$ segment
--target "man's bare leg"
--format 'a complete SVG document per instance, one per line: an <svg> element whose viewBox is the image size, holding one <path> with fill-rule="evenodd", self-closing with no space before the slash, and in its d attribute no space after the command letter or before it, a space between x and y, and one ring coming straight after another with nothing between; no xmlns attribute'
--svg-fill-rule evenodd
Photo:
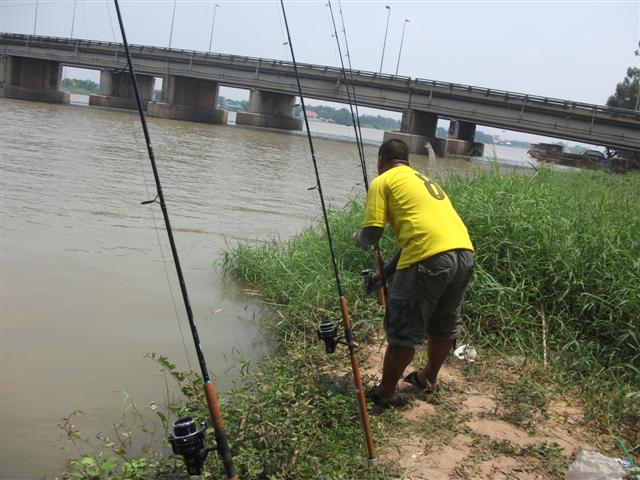
<svg viewBox="0 0 640 480"><path fill-rule="evenodd" d="M383 399L390 402L395 396L397 384L409 364L413 358L415 352L415 348L387 345L383 363L382 379L375 392Z"/></svg>
<svg viewBox="0 0 640 480"><path fill-rule="evenodd" d="M428 360L426 365L418 374L418 379L424 383L428 382L432 387L436 387L438 374L442 366L453 346L456 341L440 338L429 337L427 345L427 356Z"/></svg>

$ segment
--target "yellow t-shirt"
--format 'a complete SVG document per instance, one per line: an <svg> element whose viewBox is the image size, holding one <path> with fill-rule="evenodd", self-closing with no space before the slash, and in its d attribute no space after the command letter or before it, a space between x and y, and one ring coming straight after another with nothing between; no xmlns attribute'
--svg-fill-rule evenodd
<svg viewBox="0 0 640 480"><path fill-rule="evenodd" d="M397 268L403 269L438 253L454 249L474 250L467 229L440 186L425 176L406 165L399 165L388 170L372 181L368 192L363 227L383 227L387 221L395 234L398 245L403 249Z"/></svg>

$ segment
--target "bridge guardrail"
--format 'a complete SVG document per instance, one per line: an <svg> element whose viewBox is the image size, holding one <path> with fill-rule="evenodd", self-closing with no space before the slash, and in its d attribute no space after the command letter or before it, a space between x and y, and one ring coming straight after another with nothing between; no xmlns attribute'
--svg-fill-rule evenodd
<svg viewBox="0 0 640 480"><path fill-rule="evenodd" d="M464 95L477 94L504 100L517 100L528 106L535 105L557 107L564 109L580 110L590 115L606 114L630 118L636 121L640 121L640 112L630 110L556 98L522 93L435 80L387 74L362 70L353 70L349 72L355 76L372 80L380 79L388 81L396 81L406 85L411 85L449 90ZM190 54L191 58L224 60L231 63L238 62L260 65L280 66L294 68L293 63L287 60L267 59L255 57L203 52L191 50L133 44L129 46L133 50L163 52L167 54ZM0 39L10 39L23 40L27 43L31 40L49 42L68 46L75 45L112 47L116 49L123 48L121 43L96 40L72 39L62 37L38 36L0 32ZM319 72L332 72L339 75L343 72L337 67L304 63L298 63L299 68Z"/></svg>

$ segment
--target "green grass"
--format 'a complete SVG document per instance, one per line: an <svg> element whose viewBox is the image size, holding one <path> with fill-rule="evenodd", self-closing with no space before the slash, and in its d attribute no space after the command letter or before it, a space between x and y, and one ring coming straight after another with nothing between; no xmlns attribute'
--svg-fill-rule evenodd
<svg viewBox="0 0 640 480"><path fill-rule="evenodd" d="M501 176L493 172L471 177L451 177L442 183L469 229L476 248L476 273L465 304L466 341L509 355L518 354L531 362L543 362L543 325L546 330L548 359L555 380L580 389L587 403L587 417L606 431L623 433L636 445L640 439L640 219L637 208L640 203L640 175L619 176L598 172L560 172L543 169L530 176ZM319 228L312 228L289 240L275 240L256 246L239 245L225 255L224 266L262 291L265 299L279 304L280 320L274 325L289 335L308 336L320 317L329 314L337 317L336 293L324 231ZM360 227L363 206L353 201L342 211L331 213L331 222L342 279L355 321L361 328L377 324L379 313L374 299L362 297L358 273L365 265L372 266L369 256L353 246L352 233ZM383 254L388 258L392 252L393 240L387 236L382 243Z"/></svg>
<svg viewBox="0 0 640 480"><path fill-rule="evenodd" d="M471 179L455 179L446 187L470 230L477 248L477 271L466 305L468 335L476 341L507 352L517 351L538 362L543 358L543 319L547 327L549 358L558 375L566 384L577 384L587 399L587 416L608 431L624 431L638 443L640 423L640 216L636 210L640 200L640 175L617 176L596 172L555 172L544 170L532 177L516 176L499 177L486 175Z"/></svg>
<svg viewBox="0 0 640 480"><path fill-rule="evenodd" d="M501 410L501 417L505 420L520 426L527 428L534 428L536 423L541 420L546 416L549 399L549 392L544 386L540 385L530 373L525 373L516 380L509 382L502 381L502 394L498 397Z"/></svg>
<svg viewBox="0 0 640 480"><path fill-rule="evenodd" d="M585 402L587 419L604 431L621 435L628 445L640 444L640 214L640 175L615 176L597 172L556 172L544 169L529 176L500 176L497 171L469 178L451 177L441 183L469 228L476 250L476 272L465 303L465 339L487 355L521 359L530 372L545 372L502 385L503 399L499 411L525 426L546 414L548 398L545 388L552 383L581 392ZM333 356L324 354L314 335L319 320L326 317L339 320L338 298L324 230L319 224L288 240L276 238L262 243L236 245L224 254L223 268L260 292L264 300L273 306L273 316L263 321L275 346L272 355L242 368L237 388L222 396L222 408L235 461L242 479L344 478L375 479L390 478L396 466L367 467L346 353L341 349ZM365 341L372 330L381 328L381 311L376 298L363 295L359 273L363 267L375 268L370 254L354 248L352 236L362 223L362 205L352 201L343 210L331 211L330 219L344 292L349 301L357 341ZM163 422L183 413L208 418L197 377L176 371L165 359L161 367L177 381L185 396L157 412ZM181 463L172 457L162 461L148 455L156 464L134 478L176 478ZM553 448L543 444L521 454L546 460L550 477L556 477L565 465ZM370 419L376 439L397 428L397 415L385 414ZM456 412L439 405L439 425L421 426L425 429L449 426ZM208 478L218 478L221 470L216 455L209 455ZM387 259L395 247L388 231L380 244ZM548 367L543 368L543 323L546 333ZM519 407L522 398L535 407L527 411ZM102 478L126 478L116 467L113 474Z"/></svg>

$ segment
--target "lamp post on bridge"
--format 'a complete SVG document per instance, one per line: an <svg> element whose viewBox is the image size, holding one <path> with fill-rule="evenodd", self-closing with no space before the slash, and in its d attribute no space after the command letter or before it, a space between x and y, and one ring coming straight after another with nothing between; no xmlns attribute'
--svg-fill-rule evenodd
<svg viewBox="0 0 640 480"><path fill-rule="evenodd" d="M637 94L637 99L635 107L635 109L637 112L640 108L640 91L638 91ZM640 40L638 43L639 48L634 52L636 56L640 57ZM639 86L640 88L640 83Z"/></svg>
<svg viewBox="0 0 640 480"><path fill-rule="evenodd" d="M382 73L383 64L384 56L386 45L387 35L389 23L391 6L387 5L385 7L388 11L386 26L384 39L382 53L380 67L379 73Z"/></svg>
<svg viewBox="0 0 640 480"><path fill-rule="evenodd" d="M210 39L208 52L211 53L212 42L216 13L216 9L222 5L215 3L214 5L212 22L211 27Z"/></svg>
<svg viewBox="0 0 640 480"><path fill-rule="evenodd" d="M74 28L75 17L77 0L74 0L73 7L72 21L70 38L73 38Z"/></svg>
<svg viewBox="0 0 640 480"><path fill-rule="evenodd" d="M169 46L168 47L170 50L172 42L172 37L174 25L175 16L177 0L174 0L172 18L170 32Z"/></svg>
<svg viewBox="0 0 640 480"><path fill-rule="evenodd" d="M34 37L36 33L37 18L38 12L38 0L36 0L35 7L34 25L33 32Z"/></svg>
<svg viewBox="0 0 640 480"><path fill-rule="evenodd" d="M401 55L403 44L404 37L406 26L406 24L410 22L410 20L405 18L403 26L403 30L402 34L400 47L398 57L397 65L395 75L397 75L398 74L399 66Z"/></svg>

